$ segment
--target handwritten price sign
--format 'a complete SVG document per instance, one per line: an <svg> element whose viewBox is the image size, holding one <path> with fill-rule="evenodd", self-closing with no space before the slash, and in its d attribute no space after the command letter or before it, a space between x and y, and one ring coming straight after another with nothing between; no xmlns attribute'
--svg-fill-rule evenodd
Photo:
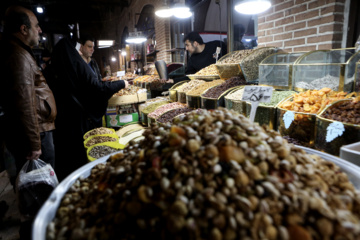
<svg viewBox="0 0 360 240"><path fill-rule="evenodd" d="M251 108L250 117L249 117L251 121L254 121L255 116L258 105L261 102L270 102L272 97L273 89L272 87L258 86L245 86L244 88L244 92L242 98L243 101L247 101L251 102Z"/></svg>

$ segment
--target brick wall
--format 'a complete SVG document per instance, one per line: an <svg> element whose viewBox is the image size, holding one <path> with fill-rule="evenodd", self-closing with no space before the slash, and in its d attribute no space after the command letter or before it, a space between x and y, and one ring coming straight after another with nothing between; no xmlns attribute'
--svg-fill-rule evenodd
<svg viewBox="0 0 360 240"><path fill-rule="evenodd" d="M275 46L290 52L340 48L342 47L344 19L345 0L273 0L271 8L266 12L258 16L258 42L259 46Z"/></svg>

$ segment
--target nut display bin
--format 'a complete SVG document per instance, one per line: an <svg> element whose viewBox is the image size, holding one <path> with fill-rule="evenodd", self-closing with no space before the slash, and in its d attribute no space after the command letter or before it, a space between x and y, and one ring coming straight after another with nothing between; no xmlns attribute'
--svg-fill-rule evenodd
<svg viewBox="0 0 360 240"><path fill-rule="evenodd" d="M185 80L180 82L179 82L175 84L169 89L170 101L171 102L177 102L178 98L177 97L177 92L176 88L190 81L191 80Z"/></svg>
<svg viewBox="0 0 360 240"><path fill-rule="evenodd" d="M225 55L218 60L215 66L221 79L227 79L236 76L243 76L243 74L240 66L240 62L247 56L251 54L254 50L255 49L248 49L244 50L234 51Z"/></svg>
<svg viewBox="0 0 360 240"><path fill-rule="evenodd" d="M106 162L110 156L105 156L87 164L72 173L57 186L39 211L34 221L32 228L32 239L41 240L46 240L46 231L49 224L54 218L61 202L63 197L75 182L79 178L86 178L90 176L92 168L97 165ZM312 149L308 148L300 147L308 153L317 155L321 157L325 160L334 163L340 167L342 171L346 173L349 179L354 185L356 189L360 189L360 178L359 174L360 170L360 167L357 166L349 162L334 156Z"/></svg>
<svg viewBox="0 0 360 240"><path fill-rule="evenodd" d="M301 56L295 63L293 68L294 70L294 90L299 91L303 91L311 89L315 89L319 90L322 88L327 87L337 91L341 91L352 92L354 88L355 71L356 63L360 58L360 52L355 52L355 48L350 48L348 49L318 50L309 52Z"/></svg>
<svg viewBox="0 0 360 240"><path fill-rule="evenodd" d="M254 81L259 79L259 66L262 61L267 57L277 52L277 48L273 47L261 47L263 48L258 48L240 62L241 70L247 82Z"/></svg>
<svg viewBox="0 0 360 240"><path fill-rule="evenodd" d="M200 95L195 95L197 96L191 95L186 95L186 105L187 103L188 107L193 108L200 108L201 106L201 99Z"/></svg>
<svg viewBox="0 0 360 240"><path fill-rule="evenodd" d="M237 87L230 91L228 93L224 98L225 104L225 108L230 109L228 110L233 110L237 112L246 116L246 102L241 100L237 100L228 98L229 95L245 87L243 86L239 86L241 87Z"/></svg>
<svg viewBox="0 0 360 240"><path fill-rule="evenodd" d="M316 114L305 113L292 111L277 107L277 116L278 120L277 123L277 129L282 136L287 136L291 138L295 139L302 143L305 146L311 147L314 145L315 133L316 118Z"/></svg>
<svg viewBox="0 0 360 240"><path fill-rule="evenodd" d="M317 115L316 119L315 142L315 148L322 151L335 155L339 156L341 146L354 143L360 141L360 125L345 123L332 120L322 117L322 114L327 110L334 107L347 101L352 101L352 99L343 99L335 102L329 105L325 108Z"/></svg>
<svg viewBox="0 0 360 240"><path fill-rule="evenodd" d="M215 109L219 107L225 107L225 102L224 97L230 92L234 89L239 87L234 87L225 91L217 98L211 98L203 97L201 94L201 108L208 109ZM218 86L215 86L210 88L203 93L204 94L209 90Z"/></svg>
<svg viewBox="0 0 360 240"><path fill-rule="evenodd" d="M293 70L293 66L296 60L306 52L298 52L296 53L276 53L269 56L262 61L259 66L259 85L271 86L276 89L291 90L293 89L293 77L294 72Z"/></svg>

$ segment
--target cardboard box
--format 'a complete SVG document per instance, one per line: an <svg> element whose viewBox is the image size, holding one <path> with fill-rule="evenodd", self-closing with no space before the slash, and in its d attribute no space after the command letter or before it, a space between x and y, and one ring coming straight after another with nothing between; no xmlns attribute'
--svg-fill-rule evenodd
<svg viewBox="0 0 360 240"><path fill-rule="evenodd" d="M139 121L139 115L137 112L135 113L121 114L111 113L107 114L106 117L106 126L109 127L119 127L125 125L129 123L135 123Z"/></svg>

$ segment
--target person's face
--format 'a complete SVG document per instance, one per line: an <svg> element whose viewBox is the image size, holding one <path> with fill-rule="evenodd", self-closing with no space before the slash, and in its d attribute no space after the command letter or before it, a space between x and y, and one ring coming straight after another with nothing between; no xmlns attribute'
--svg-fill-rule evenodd
<svg viewBox="0 0 360 240"><path fill-rule="evenodd" d="M93 42L89 40L87 41L86 41L84 45L81 45L80 50L82 53L84 57L89 58L91 57L94 51L94 42Z"/></svg>
<svg viewBox="0 0 360 240"><path fill-rule="evenodd" d="M39 23L35 15L31 12L28 15L30 20L31 26L30 30L29 28L28 30L27 41L30 47L32 47L38 45L40 40L40 35L42 32L41 27L40 29Z"/></svg>
<svg viewBox="0 0 360 240"><path fill-rule="evenodd" d="M185 48L190 54L190 55L197 52L198 48L198 44L195 40L192 44L189 40L186 40L185 43Z"/></svg>

